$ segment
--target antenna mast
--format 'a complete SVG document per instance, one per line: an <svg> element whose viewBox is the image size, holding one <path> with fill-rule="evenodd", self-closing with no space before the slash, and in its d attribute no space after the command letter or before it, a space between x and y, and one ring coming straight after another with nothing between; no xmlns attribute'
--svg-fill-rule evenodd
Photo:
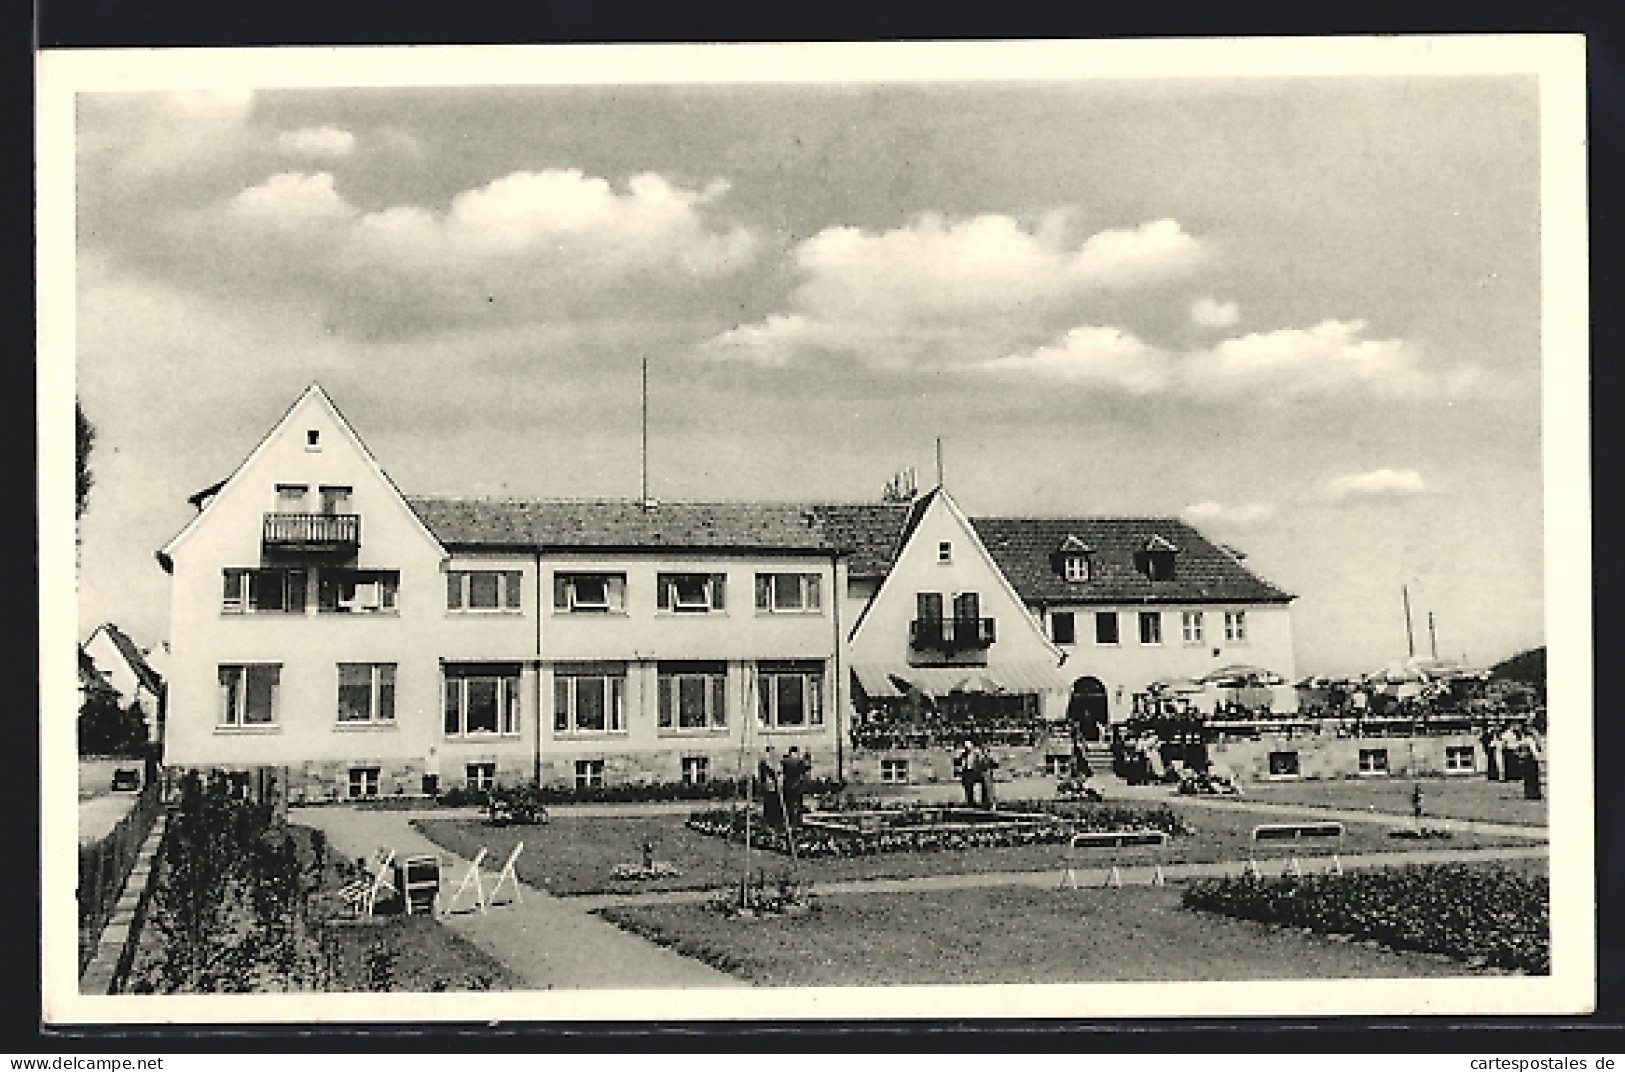
<svg viewBox="0 0 1625 1072"><path fill-rule="evenodd" d="M642 358L642 457L641 502L646 506L649 501L648 470L648 357Z"/></svg>
<svg viewBox="0 0 1625 1072"><path fill-rule="evenodd" d="M942 487L944 483L944 466L942 440L940 436L935 439L936 451L937 487Z"/></svg>
<svg viewBox="0 0 1625 1072"><path fill-rule="evenodd" d="M1435 629L1434 613L1430 610L1428 613L1428 626L1431 656L1436 662L1438 658L1438 653Z"/></svg>
<svg viewBox="0 0 1625 1072"><path fill-rule="evenodd" d="M1410 604L1408 594L1408 586L1402 584L1402 595L1404 606L1408 651L1409 656L1415 657L1415 650Z"/></svg>

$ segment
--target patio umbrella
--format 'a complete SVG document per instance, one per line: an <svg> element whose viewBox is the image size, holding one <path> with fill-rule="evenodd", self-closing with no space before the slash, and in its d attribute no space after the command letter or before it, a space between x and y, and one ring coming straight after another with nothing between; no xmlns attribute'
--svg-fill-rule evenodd
<svg viewBox="0 0 1625 1072"><path fill-rule="evenodd" d="M1210 672L1197 679L1200 683L1229 688L1241 687L1253 682L1265 685L1275 685L1284 683L1284 678L1274 672L1264 668L1242 664L1233 664Z"/></svg>
<svg viewBox="0 0 1625 1072"><path fill-rule="evenodd" d="M1205 691L1204 685L1190 678L1171 676L1152 681L1147 687L1148 691L1155 693L1180 694L1191 694Z"/></svg>
<svg viewBox="0 0 1625 1072"><path fill-rule="evenodd" d="M990 676L984 673L976 673L968 676L955 684L950 688L949 692L992 694L998 694L1004 692L1002 685Z"/></svg>

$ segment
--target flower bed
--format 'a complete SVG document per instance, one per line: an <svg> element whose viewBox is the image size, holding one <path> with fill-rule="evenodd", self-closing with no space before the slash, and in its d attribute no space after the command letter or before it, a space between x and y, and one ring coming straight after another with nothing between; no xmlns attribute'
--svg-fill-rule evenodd
<svg viewBox="0 0 1625 1072"><path fill-rule="evenodd" d="M1077 832L1161 830L1175 837L1193 832L1183 818L1165 805L1144 808L1057 801L1015 801L1006 808L1015 821L1004 823L969 824L964 822L934 823L931 817L946 810L911 804L887 804L851 801L831 810L837 812L885 812L889 821L879 829L859 831L827 827L801 827L795 833L795 855L806 860L897 852L922 852L1065 843ZM737 807L693 812L686 823L690 830L743 843L747 826L745 812ZM750 845L789 855L791 846L785 829L766 825L759 812L751 812L749 825Z"/></svg>
<svg viewBox="0 0 1625 1072"><path fill-rule="evenodd" d="M1544 876L1531 876L1497 865L1429 864L1343 874L1261 880L1251 877L1195 882L1184 891L1183 907L1269 923L1375 940L1392 948L1446 954L1464 961L1538 974L1550 973L1549 888Z"/></svg>
<svg viewBox="0 0 1625 1072"><path fill-rule="evenodd" d="M693 800L727 800L743 796L743 789L736 779L718 779L699 783L660 782L641 785L629 784L584 787L519 785L500 789L496 794L503 800L518 802L534 807L558 805L604 803L636 803ZM437 804L448 807L487 806L493 793L461 786L454 786L442 791L435 799ZM808 781L805 791L810 795L835 793L842 789L842 783L832 779L816 778ZM420 800L412 806L422 806Z"/></svg>

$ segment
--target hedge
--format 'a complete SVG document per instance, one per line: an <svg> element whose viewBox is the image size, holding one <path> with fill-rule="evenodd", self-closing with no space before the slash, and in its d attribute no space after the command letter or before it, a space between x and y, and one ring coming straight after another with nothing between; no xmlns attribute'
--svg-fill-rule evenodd
<svg viewBox="0 0 1625 1072"><path fill-rule="evenodd" d="M524 785L503 788L497 792L505 798L544 806L589 803L631 803L736 799L743 795L740 781L733 779L720 779L698 783L664 782L644 784L623 784L585 787ZM490 792L455 785L440 793L435 800L442 806L454 807L474 805L484 807L489 803ZM844 784L832 779L809 779L805 792L810 796L838 793Z"/></svg>
<svg viewBox="0 0 1625 1072"><path fill-rule="evenodd" d="M1446 954L1465 961L1538 974L1550 973L1550 890L1545 876L1532 876L1497 865L1421 864L1389 869L1262 880L1251 876L1199 881L1186 888L1182 902L1186 908L1215 912L1240 918L1377 941L1392 948Z"/></svg>

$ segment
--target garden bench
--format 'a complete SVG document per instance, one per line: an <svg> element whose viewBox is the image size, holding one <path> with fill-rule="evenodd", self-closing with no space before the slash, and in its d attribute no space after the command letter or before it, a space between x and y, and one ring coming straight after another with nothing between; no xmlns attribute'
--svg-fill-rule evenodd
<svg viewBox="0 0 1625 1072"><path fill-rule="evenodd" d="M1254 877L1261 877L1257 856L1259 846L1274 843L1289 843L1294 847L1287 870L1295 877L1302 877L1302 869L1296 847L1306 842L1331 842L1333 849L1331 856L1333 873L1342 874L1339 850L1345 830L1342 823L1333 821L1313 821L1309 822L1259 824L1253 828L1247 871Z"/></svg>
<svg viewBox="0 0 1625 1072"><path fill-rule="evenodd" d="M1122 831L1089 831L1076 833L1069 839L1061 882L1063 888L1077 889L1077 864L1080 851L1100 849L1117 849L1147 847L1160 848L1167 845L1167 834L1160 830L1126 830ZM1106 884L1119 888L1123 885L1120 867L1113 863ZM1163 885L1165 880L1161 863L1157 862L1155 867L1151 885Z"/></svg>

